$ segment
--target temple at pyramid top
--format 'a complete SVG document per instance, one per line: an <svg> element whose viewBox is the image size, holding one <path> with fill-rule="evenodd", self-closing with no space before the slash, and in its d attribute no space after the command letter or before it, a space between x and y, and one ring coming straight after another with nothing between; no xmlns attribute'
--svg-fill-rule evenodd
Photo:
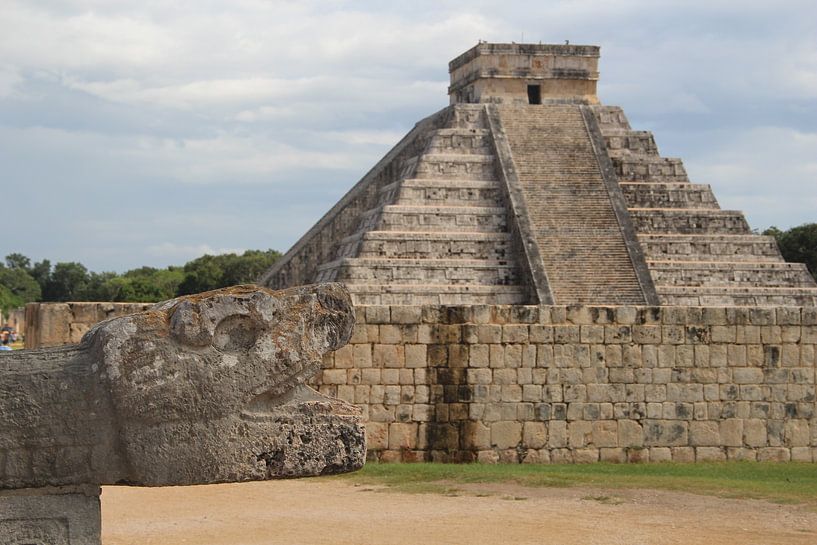
<svg viewBox="0 0 817 545"><path fill-rule="evenodd" d="M803 264L785 263L773 238L754 234L740 211L721 209L709 185L690 182L681 159L661 157L651 132L632 129L620 107L600 105L597 95L599 48L595 46L480 43L449 63L451 105L420 121L291 248L260 280L264 285L279 288L322 281L345 282L357 304L501 304L816 305L817 285Z"/></svg>
<svg viewBox="0 0 817 545"><path fill-rule="evenodd" d="M596 46L536 44L502 44L480 43L449 63L450 79L449 95L451 104L468 103L538 104L555 101L597 104L596 87L598 76L598 63L600 48Z"/></svg>

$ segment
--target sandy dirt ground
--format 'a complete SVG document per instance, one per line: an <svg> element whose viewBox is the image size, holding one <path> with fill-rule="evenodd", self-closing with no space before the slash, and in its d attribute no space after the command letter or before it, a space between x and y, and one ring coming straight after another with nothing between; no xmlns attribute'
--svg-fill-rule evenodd
<svg viewBox="0 0 817 545"><path fill-rule="evenodd" d="M611 490L580 488L526 488L510 485L463 485L458 496L399 493L332 478L172 488L103 487L103 545L176 545L365 544L493 545L502 544L661 545L666 544L817 545L817 512L801 507L750 500L733 500L679 493L644 490Z"/></svg>

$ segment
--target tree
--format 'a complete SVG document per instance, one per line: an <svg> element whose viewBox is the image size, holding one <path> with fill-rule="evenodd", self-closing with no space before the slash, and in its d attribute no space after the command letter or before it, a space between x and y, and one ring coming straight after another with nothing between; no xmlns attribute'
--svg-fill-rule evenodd
<svg viewBox="0 0 817 545"><path fill-rule="evenodd" d="M786 231L782 231L776 227L773 226L763 232L764 235L772 236L776 239L782 254L786 261L803 263L808 267L810 274L817 279L817 223L807 223L792 228Z"/></svg>
<svg viewBox="0 0 817 545"><path fill-rule="evenodd" d="M87 289L89 278L87 268L78 262L68 262L66 263L57 263L54 268L46 285L43 295L43 300L48 301L62 302L74 300L78 300L83 292Z"/></svg>
<svg viewBox="0 0 817 545"><path fill-rule="evenodd" d="M5 259L7 267L11 269L20 269L30 273L30 263L31 263L29 258L19 253L13 253L8 255L7 255Z"/></svg>
<svg viewBox="0 0 817 545"><path fill-rule="evenodd" d="M183 295L202 292L238 284L252 283L282 255L274 250L261 251L257 250L247 250L240 256L233 253L214 256L206 255L188 262L184 267L184 279L179 286L178 295Z"/></svg>
<svg viewBox="0 0 817 545"><path fill-rule="evenodd" d="M41 296L41 290L39 285L23 268L9 268L0 264L0 284L5 290L4 300L6 305L18 307L30 302L39 300Z"/></svg>
<svg viewBox="0 0 817 545"><path fill-rule="evenodd" d="M50 279L51 273L51 264L49 260L44 259L40 262L36 263L30 268L29 273L41 287L41 291L45 293L47 285Z"/></svg>

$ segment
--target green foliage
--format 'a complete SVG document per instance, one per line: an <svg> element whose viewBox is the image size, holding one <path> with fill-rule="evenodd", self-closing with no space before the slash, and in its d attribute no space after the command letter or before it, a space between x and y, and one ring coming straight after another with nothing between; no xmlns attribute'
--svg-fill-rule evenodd
<svg viewBox="0 0 817 545"><path fill-rule="evenodd" d="M282 254L273 250L248 250L241 255L229 254L214 256L206 255L188 262L184 267L172 266L165 269L142 267L128 271L122 275L112 272L89 272L85 266L76 262L61 262L52 267L49 259L32 264L30 258L18 253L6 255L6 265L0 264L0 307L4 310L21 306L30 301L104 301L127 302L155 302L173 298L179 295L201 292L237 284L254 282Z"/></svg>
<svg viewBox="0 0 817 545"><path fill-rule="evenodd" d="M24 305L25 304L20 298L16 296L5 286L0 283L0 310L2 313L6 313L10 310Z"/></svg>
<svg viewBox="0 0 817 545"><path fill-rule="evenodd" d="M0 265L0 283L14 295L18 297L25 302L34 301L38 299L41 295L40 287L34 279L23 269L11 269Z"/></svg>
<svg viewBox="0 0 817 545"><path fill-rule="evenodd" d="M273 250L262 251L256 250L247 250L240 256L232 253L214 256L206 255L187 263L184 267L184 279L180 285L178 291L179 295L197 293L243 283L252 283L282 255L278 252Z"/></svg>
<svg viewBox="0 0 817 545"><path fill-rule="evenodd" d="M65 263L57 263L47 282L43 291L43 300L49 301L63 302L80 300L82 295L88 288L89 277L87 268L81 264L76 262L69 262Z"/></svg>
<svg viewBox="0 0 817 545"><path fill-rule="evenodd" d="M808 268L811 275L817 279L817 223L807 223L792 228L786 231L782 231L776 227L773 226L763 231L763 235L773 236L777 241L782 254L786 261L793 262L805 263Z"/></svg>

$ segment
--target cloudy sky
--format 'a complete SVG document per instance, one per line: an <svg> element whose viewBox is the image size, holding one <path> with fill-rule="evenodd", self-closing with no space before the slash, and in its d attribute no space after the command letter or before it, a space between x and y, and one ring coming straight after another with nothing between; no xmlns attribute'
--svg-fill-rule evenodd
<svg viewBox="0 0 817 545"><path fill-rule="evenodd" d="M754 228L787 227L817 220L817 3L813 0L769 0L453 1L236 0L220 1L0 0L0 179L4 233L0 256L16 250L38 260L79 261L96 271L179 264L205 253L273 248L285 251L419 119L447 105L448 61L482 40L591 44L602 46L600 97L603 103L623 106L635 128L654 131L662 155L682 157L693 181L712 184L723 208L743 209Z"/></svg>

